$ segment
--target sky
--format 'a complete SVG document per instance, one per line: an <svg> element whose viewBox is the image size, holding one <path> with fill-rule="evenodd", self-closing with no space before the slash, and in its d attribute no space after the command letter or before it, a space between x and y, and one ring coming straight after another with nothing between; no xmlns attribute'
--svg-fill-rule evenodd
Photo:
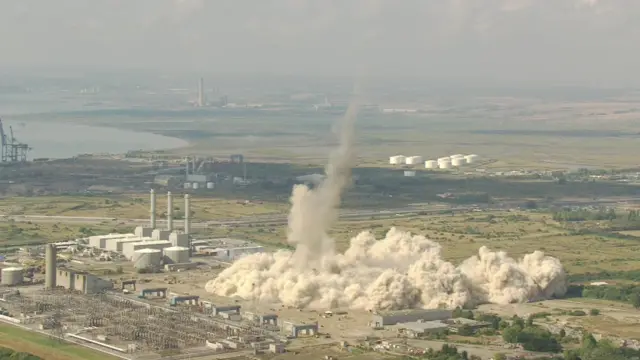
<svg viewBox="0 0 640 360"><path fill-rule="evenodd" d="M528 81L615 86L640 84L640 72L635 70L640 61L640 7L640 0L55 0L0 0L0 68L63 67L112 70L125 69L150 69L166 71L188 71L306 75L349 75L361 68L378 76L472 79L503 81Z"/></svg>

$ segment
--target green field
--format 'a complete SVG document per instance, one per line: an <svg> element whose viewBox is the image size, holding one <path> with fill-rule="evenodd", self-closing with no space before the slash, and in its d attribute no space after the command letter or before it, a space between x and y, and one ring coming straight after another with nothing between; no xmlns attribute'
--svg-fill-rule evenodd
<svg viewBox="0 0 640 360"><path fill-rule="evenodd" d="M47 360L114 360L118 358L80 346L66 343L61 343L48 337L34 332L24 330L17 327L6 324L0 323L0 346L12 349L15 351L26 352L40 357Z"/></svg>

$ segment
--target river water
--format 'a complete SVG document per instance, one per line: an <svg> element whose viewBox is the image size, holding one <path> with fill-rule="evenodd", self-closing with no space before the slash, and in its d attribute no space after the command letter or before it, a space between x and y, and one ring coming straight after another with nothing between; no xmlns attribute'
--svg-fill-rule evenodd
<svg viewBox="0 0 640 360"><path fill-rule="evenodd" d="M5 133L9 136L9 126L13 127L14 134L18 141L29 145L32 149L29 153L29 159L40 158L69 158L81 154L91 154L104 153L119 154L134 150L157 150L184 147L189 144L184 140L150 133L139 132L110 128L70 124L60 122L12 121L3 119Z"/></svg>

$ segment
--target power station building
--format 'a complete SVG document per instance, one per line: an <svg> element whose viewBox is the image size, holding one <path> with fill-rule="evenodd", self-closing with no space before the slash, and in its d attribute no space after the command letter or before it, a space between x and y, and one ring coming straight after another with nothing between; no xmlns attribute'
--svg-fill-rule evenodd
<svg viewBox="0 0 640 360"><path fill-rule="evenodd" d="M452 318L453 314L452 310L436 309L416 309L412 310L406 310L396 311L380 312L373 315L369 325L374 328L383 328L384 326L395 325L399 323L407 323L421 321L425 321L446 320Z"/></svg>

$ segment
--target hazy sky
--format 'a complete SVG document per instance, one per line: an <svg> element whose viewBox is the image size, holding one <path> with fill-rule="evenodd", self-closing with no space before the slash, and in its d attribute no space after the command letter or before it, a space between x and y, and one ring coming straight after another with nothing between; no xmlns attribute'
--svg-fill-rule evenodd
<svg viewBox="0 0 640 360"><path fill-rule="evenodd" d="M532 80L620 85L628 83L640 85L640 45L640 0L0 0L0 67L69 66L116 69L145 67L176 70L326 74L353 74L356 65L363 64L376 74L509 80Z"/></svg>

